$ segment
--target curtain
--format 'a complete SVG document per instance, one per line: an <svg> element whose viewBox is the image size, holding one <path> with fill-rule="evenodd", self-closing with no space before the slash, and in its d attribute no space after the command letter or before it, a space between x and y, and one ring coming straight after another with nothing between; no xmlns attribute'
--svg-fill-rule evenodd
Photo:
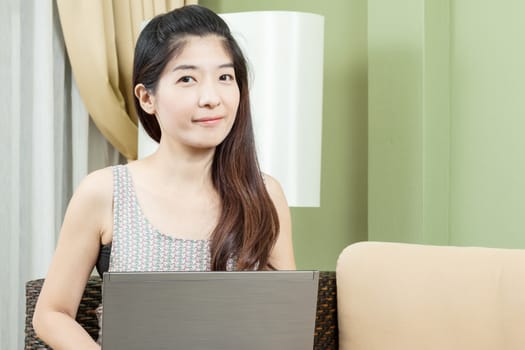
<svg viewBox="0 0 525 350"><path fill-rule="evenodd" d="M2 143L1 151L0 180L2 185L1 236L1 258L2 280L0 314L2 335L0 345L1 349L19 349L23 347L23 330L25 305L24 284L27 280L44 277L54 250L55 242L67 201L71 194L72 184L71 100L70 95L72 83L63 43L52 0L42 0L24 1L4 0L0 16L3 49L1 59L2 105L7 107L1 115L0 139Z"/></svg>
<svg viewBox="0 0 525 350"><path fill-rule="evenodd" d="M101 132L122 155L131 160L137 158L137 118L133 109L132 72L133 49L142 24L145 20L174 8L198 1L170 0L79 0L75 1L65 0L57 0L62 28L73 73L78 84L80 93L93 121Z"/></svg>
<svg viewBox="0 0 525 350"><path fill-rule="evenodd" d="M95 169L125 161L105 139L91 121L77 89L66 53L56 7L54 0L1 0L0 5L0 39L2 43L0 55L0 104L2 108L0 116L0 241L0 276L2 286L0 290L0 349L22 349L24 341L25 299L25 282L45 276L53 253L66 206L74 188L87 173Z"/></svg>

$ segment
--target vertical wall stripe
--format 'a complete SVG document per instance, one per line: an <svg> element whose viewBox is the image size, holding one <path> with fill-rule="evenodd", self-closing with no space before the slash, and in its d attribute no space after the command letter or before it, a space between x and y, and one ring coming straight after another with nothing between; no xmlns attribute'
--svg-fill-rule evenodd
<svg viewBox="0 0 525 350"><path fill-rule="evenodd" d="M436 244L448 244L450 240L449 214L450 202L450 45L450 0L425 0L424 4L423 53L423 74L422 78L423 100L423 107L421 116L423 123L423 223L421 241L425 243Z"/></svg>
<svg viewBox="0 0 525 350"><path fill-rule="evenodd" d="M368 0L369 106L369 227L369 240L396 241L437 244L447 244L449 240L449 197L450 131L449 80L450 64L449 59L450 17L449 0L410 0L393 2L386 0Z"/></svg>
<svg viewBox="0 0 525 350"><path fill-rule="evenodd" d="M368 0L368 92L368 165L368 224L369 240L392 241L421 241L422 232L424 199L423 194L424 140L422 131L424 126L423 112L425 93L423 86L424 54L424 0L391 1L385 0Z"/></svg>

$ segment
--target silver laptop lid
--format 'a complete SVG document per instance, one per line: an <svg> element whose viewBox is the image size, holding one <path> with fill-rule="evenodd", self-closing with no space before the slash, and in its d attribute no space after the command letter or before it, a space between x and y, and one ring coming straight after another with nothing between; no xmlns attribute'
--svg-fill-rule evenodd
<svg viewBox="0 0 525 350"><path fill-rule="evenodd" d="M103 300L104 307L102 343L103 349L115 350L173 349L248 349L252 350L267 349L305 350L313 347L319 271L264 271L260 272L180 272L104 273Z"/></svg>

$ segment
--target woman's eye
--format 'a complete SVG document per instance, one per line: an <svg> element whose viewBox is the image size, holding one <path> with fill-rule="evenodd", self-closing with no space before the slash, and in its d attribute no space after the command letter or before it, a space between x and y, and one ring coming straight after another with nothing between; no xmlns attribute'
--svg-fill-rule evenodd
<svg viewBox="0 0 525 350"><path fill-rule="evenodd" d="M225 74L221 75L219 79L222 81L234 81L235 79L233 75L229 74Z"/></svg>
<svg viewBox="0 0 525 350"><path fill-rule="evenodd" d="M196 80L190 76L184 76L182 77L177 81L183 83L188 83L193 82Z"/></svg>

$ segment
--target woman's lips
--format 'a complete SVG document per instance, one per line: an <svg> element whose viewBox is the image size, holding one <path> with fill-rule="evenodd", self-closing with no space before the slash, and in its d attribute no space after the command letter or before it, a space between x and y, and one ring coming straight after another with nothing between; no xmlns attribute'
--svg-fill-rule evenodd
<svg viewBox="0 0 525 350"><path fill-rule="evenodd" d="M205 117L194 119L193 122L196 123L207 125L212 125L217 123L221 121L224 118L221 116L211 116L209 117Z"/></svg>

